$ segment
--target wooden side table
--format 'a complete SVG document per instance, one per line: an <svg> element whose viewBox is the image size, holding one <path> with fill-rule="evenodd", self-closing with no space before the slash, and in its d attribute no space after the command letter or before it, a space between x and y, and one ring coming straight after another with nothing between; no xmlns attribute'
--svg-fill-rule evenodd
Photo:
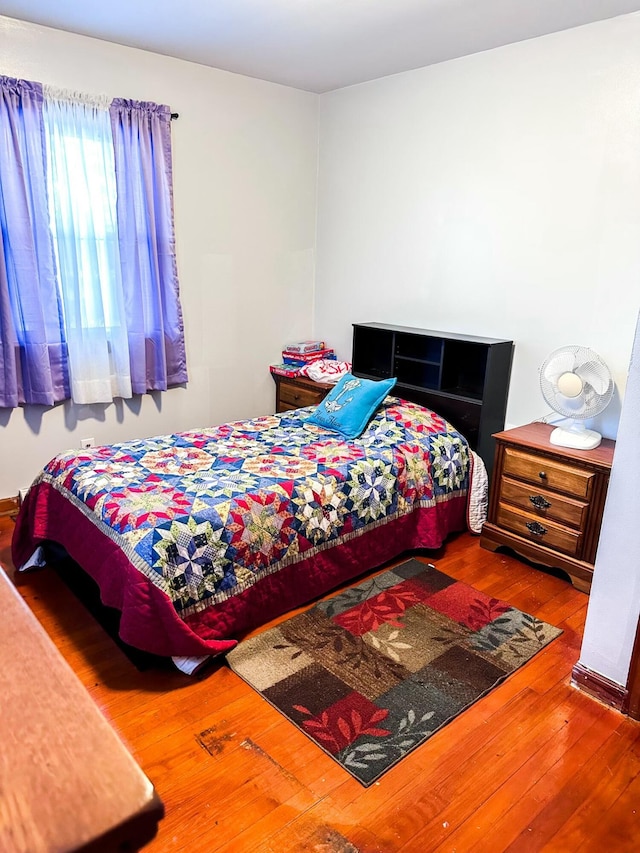
<svg viewBox="0 0 640 853"><path fill-rule="evenodd" d="M319 404L334 386L330 384L316 382L305 377L287 377L272 373L276 386L276 412L282 412L298 408Z"/></svg>
<svg viewBox="0 0 640 853"><path fill-rule="evenodd" d="M575 587L587 593L590 589L605 500L615 446L615 441L604 439L594 450L584 451L552 445L548 439L553 427L542 423L534 423L494 434L496 451L487 522L483 526L480 542L481 547L494 551L501 546L507 546L523 557L548 567L556 567L567 573Z"/></svg>
<svg viewBox="0 0 640 853"><path fill-rule="evenodd" d="M16 590L0 566L0 717L3 731L2 756L0 763L0 849L5 853L113 853L117 851L137 851L154 837L165 810L153 787Z"/></svg>

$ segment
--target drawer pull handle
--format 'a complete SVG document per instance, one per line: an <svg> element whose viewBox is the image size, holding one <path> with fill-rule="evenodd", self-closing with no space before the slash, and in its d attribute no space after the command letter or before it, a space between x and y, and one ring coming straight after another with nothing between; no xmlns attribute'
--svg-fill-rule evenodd
<svg viewBox="0 0 640 853"><path fill-rule="evenodd" d="M538 536L543 536L547 533L547 529L537 521L532 522L527 522L526 526L533 535Z"/></svg>
<svg viewBox="0 0 640 853"><path fill-rule="evenodd" d="M544 497L540 495L535 496L530 496L530 501L535 508L539 510L548 509L552 504L544 498Z"/></svg>
<svg viewBox="0 0 640 853"><path fill-rule="evenodd" d="M544 480L548 479L547 478L547 475L545 471L540 471L539 473L539 477Z"/></svg>

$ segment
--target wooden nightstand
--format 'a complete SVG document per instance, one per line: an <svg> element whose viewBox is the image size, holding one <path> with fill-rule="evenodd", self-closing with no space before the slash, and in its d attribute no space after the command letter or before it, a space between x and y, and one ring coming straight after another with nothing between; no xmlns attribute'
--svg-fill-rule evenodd
<svg viewBox="0 0 640 853"><path fill-rule="evenodd" d="M305 377L288 377L272 374L274 380L276 384L276 413L312 405L319 404L334 386L329 384L316 382Z"/></svg>
<svg viewBox="0 0 640 853"><path fill-rule="evenodd" d="M581 451L552 445L548 440L553 427L539 422L494 434L496 451L487 522L483 527L479 545L494 552L499 546L507 546L531 561L565 571L576 588L589 593L615 445L614 441L605 438L595 450Z"/></svg>

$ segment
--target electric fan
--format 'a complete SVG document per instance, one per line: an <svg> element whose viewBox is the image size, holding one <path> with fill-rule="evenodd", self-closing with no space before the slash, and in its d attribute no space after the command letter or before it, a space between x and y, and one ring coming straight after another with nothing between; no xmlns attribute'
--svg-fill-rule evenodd
<svg viewBox="0 0 640 853"><path fill-rule="evenodd" d="M599 356L589 348L577 346L566 346L551 352L540 369L540 383L543 397L553 410L570 420L568 426L554 428L550 436L551 444L585 450L593 449L600 444L602 436L597 431L585 428L583 420L601 413L609 403L613 395L614 385L609 369Z"/></svg>

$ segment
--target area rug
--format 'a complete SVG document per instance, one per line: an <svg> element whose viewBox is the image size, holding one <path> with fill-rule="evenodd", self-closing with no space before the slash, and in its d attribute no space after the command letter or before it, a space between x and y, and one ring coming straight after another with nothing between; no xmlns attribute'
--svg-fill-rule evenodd
<svg viewBox="0 0 640 853"><path fill-rule="evenodd" d="M505 678L563 632L552 626L437 570L434 566L412 559L323 601L256 636L242 642L227 655L228 666L366 787Z"/></svg>

